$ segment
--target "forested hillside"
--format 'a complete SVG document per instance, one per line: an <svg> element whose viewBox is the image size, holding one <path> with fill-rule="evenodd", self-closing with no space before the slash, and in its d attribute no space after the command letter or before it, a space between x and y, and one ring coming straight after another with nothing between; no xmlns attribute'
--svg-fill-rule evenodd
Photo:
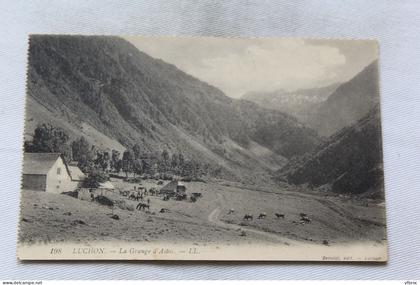
<svg viewBox="0 0 420 285"><path fill-rule="evenodd" d="M362 194L374 197L383 197L383 172L382 143L379 106L377 106L364 117L355 124L340 131L331 137L312 152L298 158L293 159L283 168L278 172L278 179L295 184L301 184L308 183L310 187L316 187L323 186L335 192L353 194Z"/></svg>
<svg viewBox="0 0 420 285"><path fill-rule="evenodd" d="M29 51L27 121L25 132L29 140L37 124L46 122L60 127L67 131L71 137L77 139L82 135L86 137L90 143L109 149L123 149L139 143L144 153L160 153L164 148L174 153L183 152L186 158L195 158L216 166L235 176L241 175L241 170L274 170L283 165L286 159L312 150L320 141L316 133L290 116L280 112L260 107L256 104L232 99L223 94L220 90L183 72L176 67L161 60L153 58L140 51L126 41L117 37L65 36L40 36L31 36Z"/></svg>
<svg viewBox="0 0 420 285"><path fill-rule="evenodd" d="M379 103L379 85L378 62L374 61L354 77L341 85L329 96L327 100L314 109L309 115L307 121L310 126L316 130L322 136L329 136L345 127L355 123L364 116Z"/></svg>

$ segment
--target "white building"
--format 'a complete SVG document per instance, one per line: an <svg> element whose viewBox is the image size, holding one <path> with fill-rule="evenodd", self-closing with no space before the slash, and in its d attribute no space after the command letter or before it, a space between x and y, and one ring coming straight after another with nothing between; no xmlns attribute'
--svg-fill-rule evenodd
<svg viewBox="0 0 420 285"><path fill-rule="evenodd" d="M76 166L71 166L72 170L71 171L62 158L60 153L24 153L24 160L22 180L22 189L29 190L44 191L54 193L60 193L77 189L84 178L84 174Z"/></svg>

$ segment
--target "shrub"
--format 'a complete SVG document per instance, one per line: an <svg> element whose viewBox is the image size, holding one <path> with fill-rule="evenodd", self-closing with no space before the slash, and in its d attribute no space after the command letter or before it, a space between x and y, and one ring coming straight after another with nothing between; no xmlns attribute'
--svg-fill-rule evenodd
<svg viewBox="0 0 420 285"><path fill-rule="evenodd" d="M78 192L79 191L76 190L72 191L62 192L61 194L67 195L74 198L78 198Z"/></svg>
<svg viewBox="0 0 420 285"><path fill-rule="evenodd" d="M130 178L126 178L125 181L131 183L141 183L142 181L143 180L139 177L132 178L132 177Z"/></svg>
<svg viewBox="0 0 420 285"><path fill-rule="evenodd" d="M101 195L95 197L95 201L102 205L110 206L114 206L114 202L112 200L105 196Z"/></svg>

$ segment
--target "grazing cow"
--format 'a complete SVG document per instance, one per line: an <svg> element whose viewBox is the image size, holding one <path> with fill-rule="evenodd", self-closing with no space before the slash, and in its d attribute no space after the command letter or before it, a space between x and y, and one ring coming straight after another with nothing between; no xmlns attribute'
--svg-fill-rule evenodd
<svg viewBox="0 0 420 285"><path fill-rule="evenodd" d="M258 219L265 219L267 215L264 211L263 213L260 213L258 217Z"/></svg>
<svg viewBox="0 0 420 285"><path fill-rule="evenodd" d="M249 214L245 214L245 217L244 215L243 220L253 220L253 215Z"/></svg>
<svg viewBox="0 0 420 285"><path fill-rule="evenodd" d="M311 219L309 217L305 216L304 217L300 217L302 218L300 219L302 224L309 223L311 223Z"/></svg>
<svg viewBox="0 0 420 285"><path fill-rule="evenodd" d="M196 192L190 194L196 198L202 197L202 193Z"/></svg>
<svg viewBox="0 0 420 285"><path fill-rule="evenodd" d="M175 199L179 201L184 200L188 197L187 196L186 194L177 194L175 197Z"/></svg>
<svg viewBox="0 0 420 285"><path fill-rule="evenodd" d="M190 199L191 202L196 202L197 200L198 199L194 196L191 196Z"/></svg>
<svg viewBox="0 0 420 285"><path fill-rule="evenodd" d="M125 197L127 197L129 195L129 191L119 190L119 194Z"/></svg>
<svg viewBox="0 0 420 285"><path fill-rule="evenodd" d="M275 213L276 218L279 219L280 218L285 219L285 215L283 214Z"/></svg>
<svg viewBox="0 0 420 285"><path fill-rule="evenodd" d="M234 213L236 211L233 209L229 209L228 213L227 214L229 215Z"/></svg>
<svg viewBox="0 0 420 285"><path fill-rule="evenodd" d="M137 210L146 210L146 207L149 211L150 210L150 206L147 204L143 203L139 203L136 207Z"/></svg>
<svg viewBox="0 0 420 285"><path fill-rule="evenodd" d="M157 192L155 188L151 188L149 191L149 192L151 196L155 196Z"/></svg>
<svg viewBox="0 0 420 285"><path fill-rule="evenodd" d="M133 193L131 193L128 198L130 200L136 200L136 195Z"/></svg>
<svg viewBox="0 0 420 285"><path fill-rule="evenodd" d="M301 213L299 214L301 218L307 217L307 214L303 213Z"/></svg>
<svg viewBox="0 0 420 285"><path fill-rule="evenodd" d="M169 211L169 209L165 208L161 208L159 212L162 213L170 212Z"/></svg>
<svg viewBox="0 0 420 285"><path fill-rule="evenodd" d="M139 193L135 196L135 200L138 201L140 200L143 201L143 195Z"/></svg>

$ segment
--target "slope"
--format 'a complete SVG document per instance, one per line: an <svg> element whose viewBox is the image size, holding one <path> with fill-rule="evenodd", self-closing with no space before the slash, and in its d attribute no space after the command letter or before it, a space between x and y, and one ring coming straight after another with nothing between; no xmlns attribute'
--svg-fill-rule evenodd
<svg viewBox="0 0 420 285"><path fill-rule="evenodd" d="M379 89L378 62L374 61L349 81L339 86L333 94L309 115L308 122L312 128L316 129L321 136L329 136L343 128L356 122L368 113L375 105L379 103Z"/></svg>
<svg viewBox="0 0 420 285"><path fill-rule="evenodd" d="M173 152L179 151L184 152L187 158L196 158L222 168L228 175L243 176L242 170L268 170L276 168L272 162L284 162L286 158L301 154L311 150L320 142L316 133L302 125L293 118L280 112L267 110L253 103L245 104L224 95L220 90L185 73L172 65L151 57L140 51L126 41L118 37L92 36L43 36L31 36L29 52L28 85L28 108L43 110L32 115L33 125L41 123L47 118L58 118L56 123L67 128L76 137L82 134L80 126L87 126L123 147L129 147L139 142L144 153L156 153L165 148ZM271 151L274 157L248 153L256 144ZM278 132L289 135L282 136L274 135ZM266 134L261 140L261 133ZM30 132L27 126L26 132Z"/></svg>
<svg viewBox="0 0 420 285"><path fill-rule="evenodd" d="M307 183L312 187L326 186L326 188L338 193L359 194L363 194L375 197L383 197L383 173L382 144L379 107L375 107L363 118L353 125L345 128L331 137L312 152L291 161L278 172L278 179L295 184L302 184Z"/></svg>

